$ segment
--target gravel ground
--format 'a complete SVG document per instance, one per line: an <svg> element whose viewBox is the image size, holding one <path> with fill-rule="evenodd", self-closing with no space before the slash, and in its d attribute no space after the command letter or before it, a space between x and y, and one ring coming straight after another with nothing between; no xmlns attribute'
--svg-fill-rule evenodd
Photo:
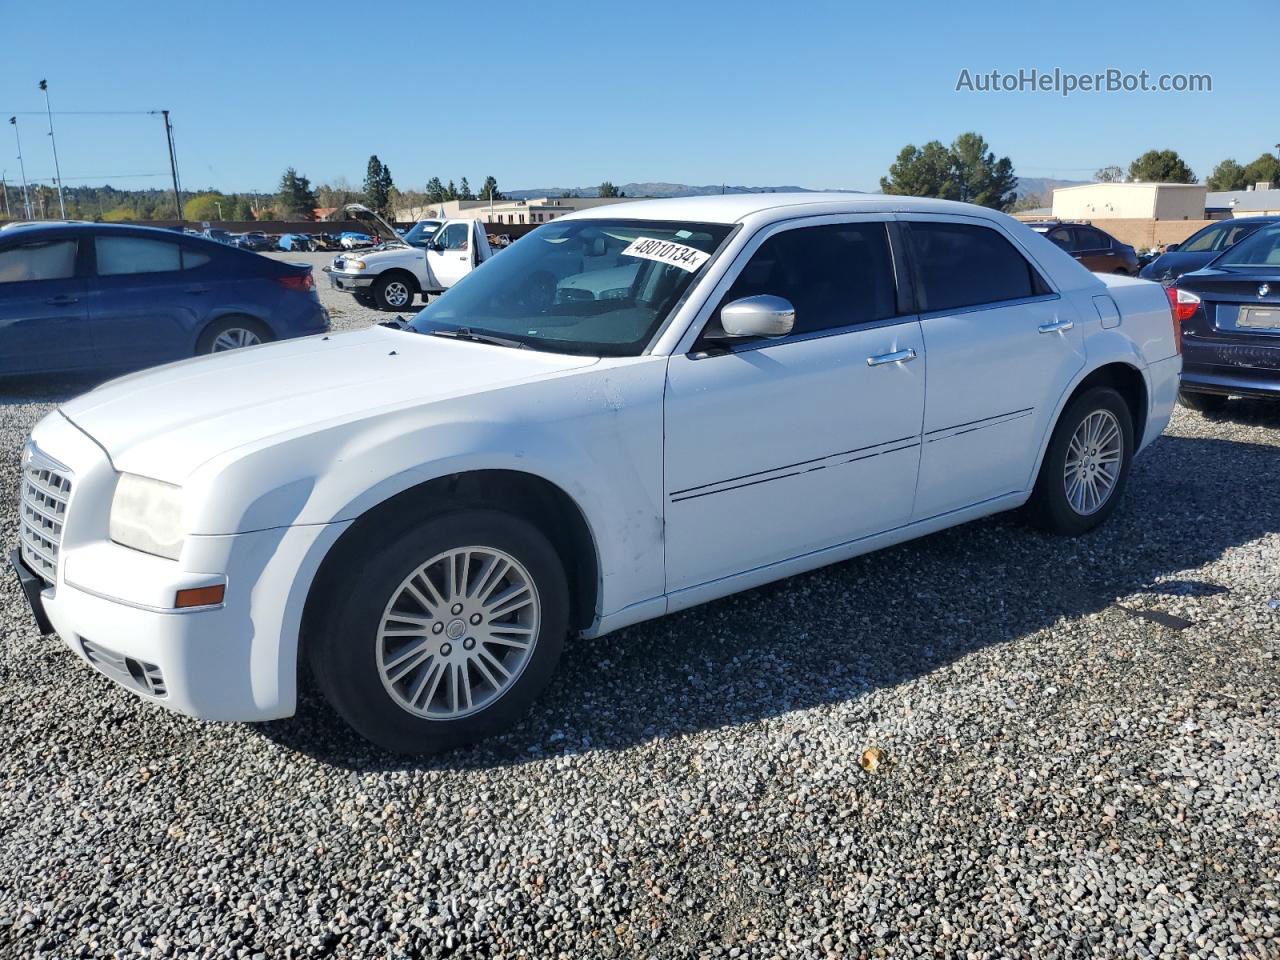
<svg viewBox="0 0 1280 960"><path fill-rule="evenodd" d="M356 739L312 699L295 719L256 727L199 723L144 704L36 633L9 578L0 588L0 956L471 957L1278 957L1280 944L1280 409L1241 404L1225 419L1179 411L1168 433L1137 461L1123 507L1102 530L1079 540L1048 539L1005 517L980 522L569 648L557 681L517 730L479 747L417 764L389 760ZM71 387L15 389L0 397L0 475L15 476L22 436ZM13 484L0 485L0 540L15 540ZM368 322L342 297L335 327ZM859 763L872 748L884 754L873 773Z"/></svg>

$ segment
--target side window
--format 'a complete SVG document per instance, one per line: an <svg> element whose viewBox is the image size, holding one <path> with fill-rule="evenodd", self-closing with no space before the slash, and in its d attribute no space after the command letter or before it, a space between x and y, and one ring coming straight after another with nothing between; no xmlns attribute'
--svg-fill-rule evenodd
<svg viewBox="0 0 1280 960"><path fill-rule="evenodd" d="M469 226L463 223L456 223L448 226L440 236L440 242L445 250L466 250L468 246Z"/></svg>
<svg viewBox="0 0 1280 960"><path fill-rule="evenodd" d="M768 238L753 254L722 301L720 307L744 297L767 294L789 299L797 312L793 333L802 334L889 318L896 314L896 290L886 225L882 222L828 225L781 231Z"/></svg>
<svg viewBox="0 0 1280 960"><path fill-rule="evenodd" d="M212 256L208 253L184 246L181 249L181 261L183 270L190 270L203 266L211 261Z"/></svg>
<svg viewBox="0 0 1280 960"><path fill-rule="evenodd" d="M1105 250L1110 249L1112 245L1110 237L1097 230L1086 227L1076 227L1075 231L1077 235L1077 250L1084 251Z"/></svg>
<svg viewBox="0 0 1280 960"><path fill-rule="evenodd" d="M1025 298L1050 292L1042 279L1022 254L999 232L991 228L966 223L910 222L909 229L921 286L922 310L932 312Z"/></svg>
<svg viewBox="0 0 1280 960"><path fill-rule="evenodd" d="M98 276L125 275L177 271L181 269L181 251L177 243L145 237L103 235L95 238Z"/></svg>
<svg viewBox="0 0 1280 960"><path fill-rule="evenodd" d="M1046 236L1051 241L1067 252L1073 252L1076 248L1076 242L1072 232L1069 228L1064 227L1060 227L1048 232Z"/></svg>
<svg viewBox="0 0 1280 960"><path fill-rule="evenodd" d="M0 284L7 283L69 279L74 277L77 246L76 240L45 240L23 243L0 251Z"/></svg>

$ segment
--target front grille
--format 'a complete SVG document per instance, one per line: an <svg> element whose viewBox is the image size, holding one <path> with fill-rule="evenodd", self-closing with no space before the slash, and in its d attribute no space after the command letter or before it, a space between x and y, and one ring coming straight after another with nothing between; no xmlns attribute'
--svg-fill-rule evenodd
<svg viewBox="0 0 1280 960"><path fill-rule="evenodd" d="M56 579L57 563L66 511L72 485L70 472L29 444L24 453L19 503L20 515L20 547L23 559L31 569L52 585Z"/></svg>
<svg viewBox="0 0 1280 960"><path fill-rule="evenodd" d="M334 258L333 265L335 269L340 271L345 268L345 259L340 256Z"/></svg>
<svg viewBox="0 0 1280 960"><path fill-rule="evenodd" d="M159 698L167 697L167 690L162 672L158 666L118 654L102 645L81 638L81 646L86 656L95 667L112 679L136 693Z"/></svg>

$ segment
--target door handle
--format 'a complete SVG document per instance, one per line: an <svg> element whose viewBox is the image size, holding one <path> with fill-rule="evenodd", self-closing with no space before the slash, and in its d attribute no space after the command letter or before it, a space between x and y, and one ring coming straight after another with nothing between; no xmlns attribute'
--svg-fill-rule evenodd
<svg viewBox="0 0 1280 960"><path fill-rule="evenodd" d="M1064 332L1073 328L1074 324L1072 320L1066 319L1056 319L1053 321L1039 325L1038 330L1041 334L1045 334L1057 332Z"/></svg>
<svg viewBox="0 0 1280 960"><path fill-rule="evenodd" d="M79 298L67 295L57 295L47 299L46 303L52 305L69 305L78 303Z"/></svg>
<svg viewBox="0 0 1280 960"><path fill-rule="evenodd" d="M895 363L904 363L915 359L916 353L912 347L880 355L871 356L867 358L867 362L868 366L874 366Z"/></svg>

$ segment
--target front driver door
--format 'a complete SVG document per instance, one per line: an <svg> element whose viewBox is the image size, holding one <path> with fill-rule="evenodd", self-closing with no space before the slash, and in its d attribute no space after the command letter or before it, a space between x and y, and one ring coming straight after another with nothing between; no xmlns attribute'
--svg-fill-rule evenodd
<svg viewBox="0 0 1280 960"><path fill-rule="evenodd" d="M433 237L426 254L429 271L440 289L446 289L455 283L471 270L474 245L471 235L471 224L467 222L454 222L446 225Z"/></svg>
<svg viewBox="0 0 1280 960"><path fill-rule="evenodd" d="M94 365L96 358L93 341L86 324L86 307L82 280L77 277L77 253L79 240L65 235L61 237L47 237L6 244L0 251L0 374L11 375L86 368Z"/></svg>
<svg viewBox="0 0 1280 960"><path fill-rule="evenodd" d="M705 339L669 360L665 407L666 562L669 593L844 543L901 525L909 519L917 472L925 377L924 344L916 317L897 289L887 220L843 217L778 224L749 244L712 297L717 305L706 323L709 333L718 329L719 308L742 297L768 293L790 300L797 313L793 334L780 339L740 342Z"/></svg>

